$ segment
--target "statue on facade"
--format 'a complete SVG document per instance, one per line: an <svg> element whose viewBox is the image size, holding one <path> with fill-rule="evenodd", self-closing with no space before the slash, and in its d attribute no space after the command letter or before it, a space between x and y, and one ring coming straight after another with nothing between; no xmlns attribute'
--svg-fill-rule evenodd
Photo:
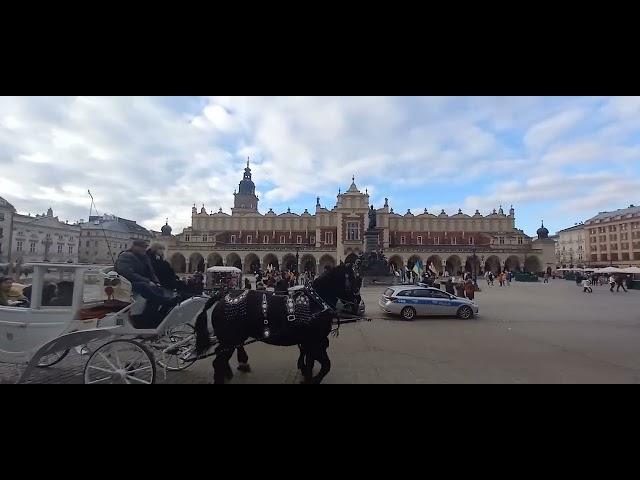
<svg viewBox="0 0 640 480"><path fill-rule="evenodd" d="M370 208L369 215L368 213L369 219L369 230L372 230L376 228L377 224L377 214L372 204Z"/></svg>

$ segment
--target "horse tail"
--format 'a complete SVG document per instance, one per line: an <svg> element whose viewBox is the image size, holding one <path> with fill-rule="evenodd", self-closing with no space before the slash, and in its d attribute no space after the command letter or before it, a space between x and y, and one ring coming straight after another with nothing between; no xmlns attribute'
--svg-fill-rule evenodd
<svg viewBox="0 0 640 480"><path fill-rule="evenodd" d="M212 308L220 299L221 295L220 294L216 294L209 299L201 312L198 316L195 323L196 343L196 352L198 355L205 352L210 348L211 344L207 322L208 318L207 315L208 310Z"/></svg>

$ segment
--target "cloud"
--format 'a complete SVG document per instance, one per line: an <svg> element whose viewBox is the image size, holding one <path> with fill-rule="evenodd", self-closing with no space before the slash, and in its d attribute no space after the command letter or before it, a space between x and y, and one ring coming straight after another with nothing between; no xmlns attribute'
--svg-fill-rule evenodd
<svg viewBox="0 0 640 480"><path fill-rule="evenodd" d="M533 211L542 202L555 201L558 210L573 208L582 212L581 204L631 202L616 190L620 176L632 184L638 179L640 115L638 98L560 97L178 97L4 97L0 98L0 166L11 174L0 179L0 195L5 196L22 211L42 212L50 205L64 217L73 220L87 217L89 203L86 189L91 189L100 210L136 220L150 228L159 229L168 216L175 232L189 225L192 205L229 211L248 156L254 178L261 195L261 210L285 211L288 206L312 209L318 195L323 204L333 206L338 188L347 189L354 174L362 192L367 187L377 205L389 196L391 206L402 213L418 204L455 211L461 206L470 214L478 208L483 212L514 203L521 212ZM532 228L539 217L538 213L520 215L521 226ZM603 174L602 168L616 169L616 179ZM586 187L592 189L588 201L581 202Z"/></svg>
<svg viewBox="0 0 640 480"><path fill-rule="evenodd" d="M572 128L584 117L586 112L582 109L574 109L561 112L534 125L527 131L524 137L524 141L525 145L532 149L538 150L542 149L548 145L553 141Z"/></svg>

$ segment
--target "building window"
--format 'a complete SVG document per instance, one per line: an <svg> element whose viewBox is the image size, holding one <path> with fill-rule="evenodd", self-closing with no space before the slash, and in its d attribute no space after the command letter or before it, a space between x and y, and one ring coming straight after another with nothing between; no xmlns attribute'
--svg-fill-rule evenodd
<svg viewBox="0 0 640 480"><path fill-rule="evenodd" d="M435 237L434 243L435 245L439 245L440 243L440 239L439 237Z"/></svg>
<svg viewBox="0 0 640 480"><path fill-rule="evenodd" d="M190 235L186 235L185 237L185 241L188 242L190 242Z"/></svg>
<svg viewBox="0 0 640 480"><path fill-rule="evenodd" d="M310 244L315 244L315 236L311 236L310 239Z"/></svg>
<svg viewBox="0 0 640 480"><path fill-rule="evenodd" d="M406 243L406 238L405 236L401 236L400 239L400 243L401 245L405 245Z"/></svg>
<svg viewBox="0 0 640 480"><path fill-rule="evenodd" d="M456 245L457 243L457 239L454 235L454 237L452 237L451 242L452 245Z"/></svg>
<svg viewBox="0 0 640 480"><path fill-rule="evenodd" d="M90 241L86 241L86 247L90 247Z"/></svg>
<svg viewBox="0 0 640 480"><path fill-rule="evenodd" d="M99 246L99 242L97 241L95 241L95 247L97 248Z"/></svg>
<svg viewBox="0 0 640 480"><path fill-rule="evenodd" d="M17 249L16 247L17 252L22 252L23 250L23 241L17 241Z"/></svg>
<svg viewBox="0 0 640 480"><path fill-rule="evenodd" d="M59 235L58 238L59 241L63 241L63 238L65 238L61 235Z"/></svg>
<svg viewBox="0 0 640 480"><path fill-rule="evenodd" d="M325 243L328 244L333 244L333 232L326 232L325 235Z"/></svg>
<svg viewBox="0 0 640 480"><path fill-rule="evenodd" d="M360 234L359 223L357 222L347 222L347 239L350 240L359 240L360 238Z"/></svg>
<svg viewBox="0 0 640 480"><path fill-rule="evenodd" d="M469 244L472 245L474 244L474 237L470 237L469 240Z"/></svg>
<svg viewBox="0 0 640 480"><path fill-rule="evenodd" d="M89 231L87 231L86 234L86 236L90 237L91 236L91 232Z"/></svg>
<svg viewBox="0 0 640 480"><path fill-rule="evenodd" d="M285 240L285 236L283 235L281 235L280 238L280 244L284 244L286 239Z"/></svg>
<svg viewBox="0 0 640 480"><path fill-rule="evenodd" d="M423 237L421 236L417 236L417 244L419 245L423 245Z"/></svg>
<svg viewBox="0 0 640 480"><path fill-rule="evenodd" d="M124 247L125 251L128 247L128 244L125 243Z"/></svg>
<svg viewBox="0 0 640 480"><path fill-rule="evenodd" d="M246 239L246 243L248 244L252 244L252 235L247 235Z"/></svg>
<svg viewBox="0 0 640 480"><path fill-rule="evenodd" d="M36 243L35 241L31 241L30 244L30 253L35 253L36 251Z"/></svg>
<svg viewBox="0 0 640 480"><path fill-rule="evenodd" d="M58 245L57 253L60 254L62 254L63 249L63 245Z"/></svg>
<svg viewBox="0 0 640 480"><path fill-rule="evenodd" d="M236 235L231 235L231 239L230 242L231 244L235 244L236 242Z"/></svg>
<svg viewBox="0 0 640 480"><path fill-rule="evenodd" d="M0 221L4 221L5 219L4 213L0 213Z"/></svg>
<svg viewBox="0 0 640 480"><path fill-rule="evenodd" d="M297 244L302 244L302 236L297 236Z"/></svg>
<svg viewBox="0 0 640 480"><path fill-rule="evenodd" d="M269 237L265 235L263 238L263 242L264 244L268 244L269 242Z"/></svg>
<svg viewBox="0 0 640 480"><path fill-rule="evenodd" d="M70 255L74 254L73 253L73 246L69 246L68 250Z"/></svg>
<svg viewBox="0 0 640 480"><path fill-rule="evenodd" d="M499 239L499 243L500 245L504 245L505 241L504 242L504 237L500 237Z"/></svg>
<svg viewBox="0 0 640 480"><path fill-rule="evenodd" d="M523 239L522 237L518 237L518 244L521 245L523 244Z"/></svg>

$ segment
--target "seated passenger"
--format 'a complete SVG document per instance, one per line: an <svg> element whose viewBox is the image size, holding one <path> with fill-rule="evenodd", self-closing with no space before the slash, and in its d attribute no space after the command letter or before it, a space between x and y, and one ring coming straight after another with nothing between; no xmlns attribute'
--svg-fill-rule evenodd
<svg viewBox="0 0 640 480"><path fill-rule="evenodd" d="M13 282L12 278L7 276L0 276L0 306L4 306L9 307L25 305L29 300L20 293L18 293L14 290L12 290Z"/></svg>
<svg viewBox="0 0 640 480"><path fill-rule="evenodd" d="M69 281L64 281L59 283L58 283L55 297L53 297L49 303L50 306L71 306L73 301L73 297L74 283Z"/></svg>

